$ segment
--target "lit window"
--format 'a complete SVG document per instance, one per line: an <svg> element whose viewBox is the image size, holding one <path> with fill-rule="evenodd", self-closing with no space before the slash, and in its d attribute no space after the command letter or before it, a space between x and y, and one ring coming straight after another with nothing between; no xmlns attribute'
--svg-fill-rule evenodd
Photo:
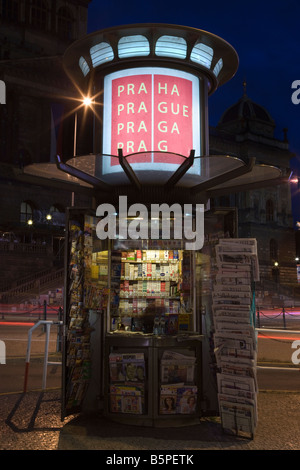
<svg viewBox="0 0 300 470"><path fill-rule="evenodd" d="M221 57L215 66L213 70L214 75L217 77L219 74L223 66L223 61Z"/></svg>
<svg viewBox="0 0 300 470"><path fill-rule="evenodd" d="M20 222L23 223L27 223L27 221L32 219L33 212L32 207L30 204L30 203L24 201L24 202L21 203L20 212Z"/></svg>
<svg viewBox="0 0 300 470"><path fill-rule="evenodd" d="M113 50L111 46L107 43L105 41L94 46L90 48L91 59L94 67L96 67L99 65L109 61L113 60L114 56Z"/></svg>
<svg viewBox="0 0 300 470"><path fill-rule="evenodd" d="M141 56L148 56L150 52L150 47L147 38L141 35L136 35L130 36L123 37L119 40L118 47L118 52L119 58L123 58Z"/></svg>
<svg viewBox="0 0 300 470"><path fill-rule="evenodd" d="M180 37L170 36L165 35L161 37L157 40L155 50L155 54L158 56L172 57L176 58L185 59L187 52L187 45L185 39Z"/></svg>
<svg viewBox="0 0 300 470"><path fill-rule="evenodd" d="M84 76L85 76L89 73L90 69L85 59L81 56L79 60L79 65L81 69Z"/></svg>
<svg viewBox="0 0 300 470"><path fill-rule="evenodd" d="M191 55L190 57L192 61L200 64L206 66L204 67L210 68L214 52L212 48L202 43L199 43L194 46L192 50Z"/></svg>

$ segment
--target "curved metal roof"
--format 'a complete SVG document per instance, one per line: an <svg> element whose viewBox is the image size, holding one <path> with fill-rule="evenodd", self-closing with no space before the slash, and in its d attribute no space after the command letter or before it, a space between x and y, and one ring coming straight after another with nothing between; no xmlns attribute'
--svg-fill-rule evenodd
<svg viewBox="0 0 300 470"><path fill-rule="evenodd" d="M64 55L64 65L67 72L77 83L83 83L90 78L93 72L98 71L105 73L106 70L127 68L143 65L162 65L186 70L197 75L203 74L208 78L210 94L233 77L237 70L239 61L237 53L229 43L214 34L194 28L184 26L165 24L137 24L114 27L94 32L74 42L66 51Z"/></svg>

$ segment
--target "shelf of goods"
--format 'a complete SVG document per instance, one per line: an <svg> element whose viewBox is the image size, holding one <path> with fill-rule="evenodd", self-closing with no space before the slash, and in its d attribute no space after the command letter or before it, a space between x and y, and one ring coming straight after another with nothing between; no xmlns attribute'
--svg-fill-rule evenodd
<svg viewBox="0 0 300 470"><path fill-rule="evenodd" d="M172 334L183 329L190 329L192 321L189 311L192 303L192 294L188 280L190 276L190 261L182 250L137 250L133 251L112 252L111 259L111 330L113 331L122 326L125 330ZM147 316L155 316L155 311L158 317L155 325L147 321Z"/></svg>

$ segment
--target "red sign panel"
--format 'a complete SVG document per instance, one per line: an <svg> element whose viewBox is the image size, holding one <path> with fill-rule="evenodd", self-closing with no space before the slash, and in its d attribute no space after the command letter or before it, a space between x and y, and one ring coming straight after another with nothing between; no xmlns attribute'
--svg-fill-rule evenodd
<svg viewBox="0 0 300 470"><path fill-rule="evenodd" d="M122 148L124 156L137 153L150 152L167 152L176 153L187 157L192 149L200 151L199 83L198 78L190 74L169 69L152 68L140 68L116 72L105 77L104 97L103 154L118 155L118 149ZM139 164L138 169L147 169L147 165L151 164L151 169L164 170L172 170L167 166L182 164L182 158L178 156L163 155L162 153L143 153L145 154L130 157L130 165ZM117 171L118 164L117 159L113 159L104 169L104 173Z"/></svg>
<svg viewBox="0 0 300 470"><path fill-rule="evenodd" d="M175 152L185 156L188 156L193 146L192 105L193 107L192 94L192 81L182 78L164 75L155 75L153 86L154 110L154 130L153 149L155 150ZM168 161L160 154L155 157L156 161L163 162ZM181 163L181 159L177 157L177 160L172 163Z"/></svg>

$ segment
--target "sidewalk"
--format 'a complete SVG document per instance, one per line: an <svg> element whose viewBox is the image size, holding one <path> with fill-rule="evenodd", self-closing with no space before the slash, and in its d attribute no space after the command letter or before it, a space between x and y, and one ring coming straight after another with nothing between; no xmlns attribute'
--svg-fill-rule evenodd
<svg viewBox="0 0 300 470"><path fill-rule="evenodd" d="M219 418L203 418L197 425L172 428L153 428L137 426L130 426L113 422L100 415L85 416L85 415L70 416L62 423L60 419L60 390L49 390L44 392L31 392L24 394L6 394L0 396L0 450L95 450L108 451L131 451L131 455L138 455L138 451L148 450L155 451L179 451L189 454L195 454L197 450L300 450L300 423L299 419L300 401L300 393L280 391L268 392L259 392L258 397L258 424L253 441L222 432Z"/></svg>

